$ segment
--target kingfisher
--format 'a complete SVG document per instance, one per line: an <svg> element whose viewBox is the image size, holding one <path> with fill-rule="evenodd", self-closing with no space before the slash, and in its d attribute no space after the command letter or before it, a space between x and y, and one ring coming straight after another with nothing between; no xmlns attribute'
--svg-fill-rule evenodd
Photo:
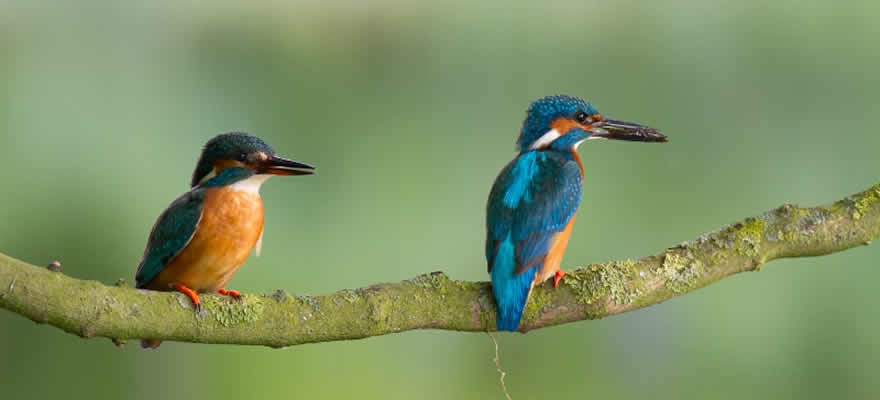
<svg viewBox="0 0 880 400"><path fill-rule="evenodd" d="M136 273L136 288L163 291L178 291L190 298L196 311L200 311L199 293L212 292L240 299L240 292L225 289L228 282L254 249L260 255L264 226L264 210L259 191L262 184L273 175L292 176L314 174L314 166L281 157L262 139L242 132L231 132L218 135L205 144L192 176L191 189L176 199L161 214L152 229L143 256ZM161 342L157 340L142 340L143 348L157 348Z"/></svg>
<svg viewBox="0 0 880 400"><path fill-rule="evenodd" d="M487 225L486 255L493 293L498 309L496 323L499 330L514 331L519 328L523 309L534 286L554 277L553 286L557 287L565 272L559 268L573 227L576 213L581 201L584 169L577 151L579 144L590 139L608 139L647 142L667 142L667 137L655 129L639 124L605 118L588 101L572 96L556 95L542 98L532 103L526 113L517 144L518 155L501 170L494 183L487 202Z"/></svg>

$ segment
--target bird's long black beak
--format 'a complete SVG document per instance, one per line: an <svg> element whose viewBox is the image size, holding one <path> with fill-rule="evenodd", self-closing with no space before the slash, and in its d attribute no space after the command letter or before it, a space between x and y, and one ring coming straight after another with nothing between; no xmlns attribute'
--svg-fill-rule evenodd
<svg viewBox="0 0 880 400"><path fill-rule="evenodd" d="M609 119L606 119L594 124L590 130L592 132L591 137L619 140L646 142L667 142L668 138L656 129L635 123Z"/></svg>
<svg viewBox="0 0 880 400"><path fill-rule="evenodd" d="M315 169L316 168L310 165L274 155L261 162L258 171L260 173L286 176L303 175L307 175L314 174Z"/></svg>

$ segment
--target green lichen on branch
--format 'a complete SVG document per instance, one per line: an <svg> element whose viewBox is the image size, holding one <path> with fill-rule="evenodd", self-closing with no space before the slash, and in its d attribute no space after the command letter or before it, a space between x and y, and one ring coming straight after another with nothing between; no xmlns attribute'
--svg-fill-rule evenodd
<svg viewBox="0 0 880 400"><path fill-rule="evenodd" d="M664 280L665 287L675 293L683 293L695 287L703 272L702 267L702 262L699 260L682 256L672 252L666 252L662 266L654 271L654 273L661 276Z"/></svg>
<svg viewBox="0 0 880 400"><path fill-rule="evenodd" d="M552 300L551 292L543 286L534 287L530 295L527 303L524 308L521 323L525 325L531 325L536 321L540 313L546 309Z"/></svg>
<svg viewBox="0 0 880 400"><path fill-rule="evenodd" d="M264 309L263 302L265 298L251 295L244 295L239 299L222 298L217 296L203 296L204 300L204 309L211 313L216 321L225 327L229 327L239 325L246 325L259 319Z"/></svg>
<svg viewBox="0 0 880 400"><path fill-rule="evenodd" d="M880 200L880 184L872 186L872 188L853 200L853 206L852 219L858 220Z"/></svg>
<svg viewBox="0 0 880 400"><path fill-rule="evenodd" d="M0 307L42 323L47 323L82 337L107 337L120 346L133 337L205 343L228 343L281 347L307 343L357 339L416 329L439 329L480 332L495 329L495 307L489 283L452 280L441 272L427 273L406 281L338 291L324 296L291 295L281 290L265 296L245 295L238 301L222 296L204 295L202 310L195 314L188 299L181 294L133 289L127 285L110 285L74 279L61 272L54 272L0 254ZM823 255L870 243L880 235L880 184L824 207L802 208L789 204L734 224L662 252L636 260L621 260L586 266L569 272L557 289L548 283L535 287L523 314L522 332L584 319L595 319L644 307L693 291L732 274L752 270L773 259ZM75 267L66 266L64 271L76 271Z"/></svg>
<svg viewBox="0 0 880 400"><path fill-rule="evenodd" d="M617 304L631 304L636 298L642 294L643 288L639 277L634 268L636 264L633 260L624 260L592 265L568 274L563 278L563 284L573 291L577 300L584 305L592 305L598 300L608 297L611 301Z"/></svg>
<svg viewBox="0 0 880 400"><path fill-rule="evenodd" d="M736 230L736 250L742 255L753 257L759 254L761 243L763 239L766 227L763 219L759 218L748 218L741 224L737 224L740 226L735 226Z"/></svg>

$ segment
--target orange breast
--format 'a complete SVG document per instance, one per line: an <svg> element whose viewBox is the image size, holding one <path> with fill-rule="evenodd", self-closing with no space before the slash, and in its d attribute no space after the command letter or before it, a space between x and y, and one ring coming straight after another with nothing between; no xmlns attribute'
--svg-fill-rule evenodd
<svg viewBox="0 0 880 400"><path fill-rule="evenodd" d="M559 268L568 243L575 220L575 216L573 216L564 230L556 235L552 240L549 252L545 258L541 269L536 274L533 282L533 286L542 283L546 280L555 275L555 273Z"/></svg>
<svg viewBox="0 0 880 400"><path fill-rule="evenodd" d="M167 290L170 285L179 283L200 292L215 291L226 286L236 271L245 261L262 234L264 223L264 214L262 202L258 193L235 190L227 188L210 189L206 194L202 214L194 236L184 249L163 269L150 285L150 289Z"/></svg>

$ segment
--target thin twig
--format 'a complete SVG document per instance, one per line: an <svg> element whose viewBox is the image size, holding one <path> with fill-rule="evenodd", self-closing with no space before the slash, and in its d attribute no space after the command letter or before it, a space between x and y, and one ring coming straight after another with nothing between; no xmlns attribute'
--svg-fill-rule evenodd
<svg viewBox="0 0 880 400"><path fill-rule="evenodd" d="M494 347L495 355L493 361L500 376L500 383L504 394L507 400L512 400L507 390L505 382L505 378L506 372L502 368L500 364L499 351L499 346L497 341L490 331L486 331L487 334L494 343Z"/></svg>

